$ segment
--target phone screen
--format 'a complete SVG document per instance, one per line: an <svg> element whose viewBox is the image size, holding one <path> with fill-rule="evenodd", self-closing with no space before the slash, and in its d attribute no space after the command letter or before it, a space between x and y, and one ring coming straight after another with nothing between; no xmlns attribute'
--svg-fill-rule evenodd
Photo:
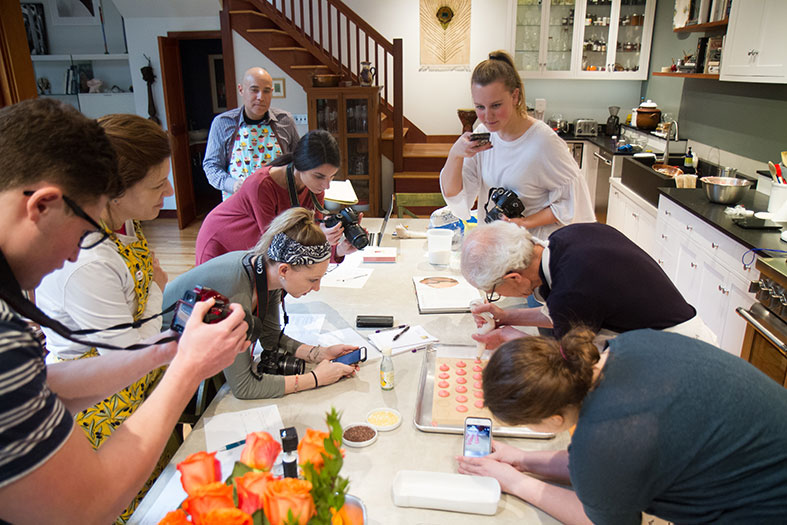
<svg viewBox="0 0 787 525"><path fill-rule="evenodd" d="M463 455L470 457L482 457L491 453L491 420L487 418L468 418L465 420L464 439L464 446Z"/></svg>
<svg viewBox="0 0 787 525"><path fill-rule="evenodd" d="M347 354L341 356L332 360L333 362L337 362L349 365L352 365L362 361L366 361L366 347L361 347Z"/></svg>

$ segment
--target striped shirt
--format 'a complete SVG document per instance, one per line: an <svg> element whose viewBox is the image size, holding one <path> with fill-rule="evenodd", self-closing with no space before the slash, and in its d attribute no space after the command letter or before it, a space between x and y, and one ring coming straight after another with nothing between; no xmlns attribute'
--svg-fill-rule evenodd
<svg viewBox="0 0 787 525"><path fill-rule="evenodd" d="M67 440L73 428L73 419L59 398L49 389L43 348L36 340L25 322L11 310L5 302L0 299L0 487L18 480L37 468L54 455Z"/></svg>
<svg viewBox="0 0 787 525"><path fill-rule="evenodd" d="M231 159L234 137L244 118L243 106L223 113L215 117L211 125L203 165L203 169L209 182L214 188L231 194L234 188L235 180L228 172L228 167ZM270 125L277 138L283 154L292 153L299 138L293 117L288 111L270 107L262 121Z"/></svg>

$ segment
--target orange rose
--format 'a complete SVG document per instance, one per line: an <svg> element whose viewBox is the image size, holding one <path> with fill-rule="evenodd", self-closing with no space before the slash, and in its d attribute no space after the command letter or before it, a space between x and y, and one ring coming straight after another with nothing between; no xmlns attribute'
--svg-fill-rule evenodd
<svg viewBox="0 0 787 525"><path fill-rule="evenodd" d="M241 510L234 508L213 509L203 516L201 523L204 525L253 525L253 520L251 516Z"/></svg>
<svg viewBox="0 0 787 525"><path fill-rule="evenodd" d="M191 524L186 513L179 509L170 512L160 521L159 521L158 525L191 525Z"/></svg>
<svg viewBox="0 0 787 525"><path fill-rule="evenodd" d="M214 482L197 488L182 504L182 508L191 515L195 524L201 525L203 516L212 510L223 508L235 508L233 499L232 486L219 482Z"/></svg>
<svg viewBox="0 0 787 525"><path fill-rule="evenodd" d="M286 523L290 510L299 525L305 525L315 513L315 506L310 492L312 487L310 482L293 478L285 478L268 482L265 487L264 513L272 525L280 525Z"/></svg>
<svg viewBox="0 0 787 525"><path fill-rule="evenodd" d="M266 432L255 432L247 435L246 442L241 454L240 461L250 467L268 472L272 467L281 451L281 445Z"/></svg>
<svg viewBox="0 0 787 525"><path fill-rule="evenodd" d="M198 487L219 481L221 481L221 469L219 461L215 459L215 452L209 453L202 451L190 455L183 461L177 464L177 468L181 474L181 482L183 487L187 494L191 495L194 491Z"/></svg>
<svg viewBox="0 0 787 525"><path fill-rule="evenodd" d="M363 524L363 512L361 507L346 504L337 512L332 508L330 509L332 514L331 525L359 525Z"/></svg>
<svg viewBox="0 0 787 525"><path fill-rule="evenodd" d="M251 471L235 479L235 483L238 497L238 508L251 515L258 509L263 508L263 504L266 484L274 479L270 472L261 472Z"/></svg>
<svg viewBox="0 0 787 525"><path fill-rule="evenodd" d="M298 445L298 457L299 465L303 466L310 461L318 473L324 464L324 459L322 454L327 454L324 444L324 441L329 438L329 433L324 431L319 431L312 429L306 429L306 434ZM344 450L340 449L342 456L344 456Z"/></svg>

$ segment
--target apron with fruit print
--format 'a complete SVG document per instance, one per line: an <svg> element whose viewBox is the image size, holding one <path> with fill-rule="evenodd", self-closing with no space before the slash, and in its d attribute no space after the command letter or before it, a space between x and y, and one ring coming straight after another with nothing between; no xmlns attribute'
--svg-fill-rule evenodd
<svg viewBox="0 0 787 525"><path fill-rule="evenodd" d="M235 135L228 172L233 179L244 180L256 170L273 160L281 154L282 150L278 142L276 135L269 124L248 124L243 122ZM222 191L224 201L230 194Z"/></svg>
<svg viewBox="0 0 787 525"><path fill-rule="evenodd" d="M86 434L94 449L98 448L118 426L122 424L142 403L163 374L164 368L159 368L151 372L126 388L76 415L75 420L77 424ZM148 244L138 221L134 221L136 240L127 245L122 243L114 232L109 237L116 245L117 249L133 278L137 303L137 307L133 317L135 321L141 318L147 302L149 287L153 279L153 263ZM151 476L132 502L115 522L122 525L127 521L174 452L173 449L168 455L166 450ZM92 348L77 359L99 356L97 349Z"/></svg>

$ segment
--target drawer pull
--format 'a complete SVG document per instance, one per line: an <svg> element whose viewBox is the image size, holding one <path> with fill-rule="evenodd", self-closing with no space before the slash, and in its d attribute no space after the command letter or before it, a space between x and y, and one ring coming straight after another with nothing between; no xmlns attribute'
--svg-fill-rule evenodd
<svg viewBox="0 0 787 525"><path fill-rule="evenodd" d="M711 245L712 249L717 249L719 246L719 244L714 242L711 242Z"/></svg>
<svg viewBox="0 0 787 525"><path fill-rule="evenodd" d="M693 229L693 227L689 225L686 225L685 227L687 231L692 231Z"/></svg>
<svg viewBox="0 0 787 525"><path fill-rule="evenodd" d="M696 269L697 268L697 264L693 262L692 263L691 261L690 266L692 269Z"/></svg>

